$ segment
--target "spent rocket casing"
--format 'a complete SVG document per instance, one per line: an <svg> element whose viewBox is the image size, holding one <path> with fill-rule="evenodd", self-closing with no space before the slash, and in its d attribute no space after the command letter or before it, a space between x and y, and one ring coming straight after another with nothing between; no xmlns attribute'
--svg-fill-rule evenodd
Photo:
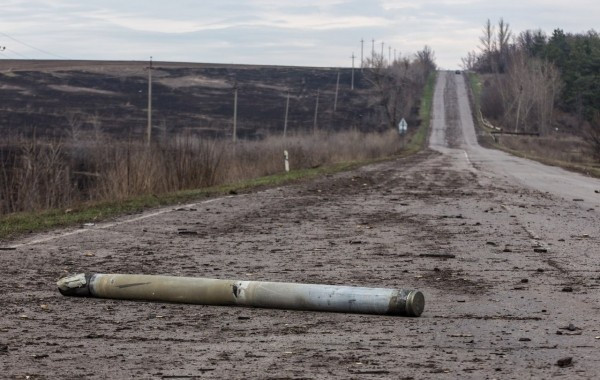
<svg viewBox="0 0 600 380"><path fill-rule="evenodd" d="M252 307L371 314L395 315L417 317L423 313L425 301L423 293L417 290L379 288L257 281L246 281L152 275L118 274L77 274L60 279L57 283L60 292L64 295L130 300L183 303L209 305L234 305Z"/></svg>

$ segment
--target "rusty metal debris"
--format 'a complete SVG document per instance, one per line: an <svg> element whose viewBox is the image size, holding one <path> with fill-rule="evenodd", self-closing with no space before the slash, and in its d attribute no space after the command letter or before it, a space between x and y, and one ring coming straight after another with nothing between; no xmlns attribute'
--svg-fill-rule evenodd
<svg viewBox="0 0 600 380"><path fill-rule="evenodd" d="M266 308L323 311L352 313L397 315L417 317L422 314L425 302L423 294L416 290L306 284L270 282L226 280L203 278L148 275L114 274L77 274L58 280L57 285L61 294L68 296L78 296L89 297L212 305L234 305Z"/></svg>
<svg viewBox="0 0 600 380"><path fill-rule="evenodd" d="M450 258L454 258L457 256L453 254L436 254L430 253L432 254L425 253L423 254L419 254L420 257L439 258L446 259Z"/></svg>

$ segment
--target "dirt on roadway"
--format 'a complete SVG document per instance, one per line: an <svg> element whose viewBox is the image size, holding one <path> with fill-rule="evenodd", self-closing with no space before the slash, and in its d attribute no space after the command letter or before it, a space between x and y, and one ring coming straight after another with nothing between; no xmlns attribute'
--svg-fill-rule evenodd
<svg viewBox="0 0 600 380"><path fill-rule="evenodd" d="M414 156L298 184L165 209L78 229L53 232L3 244L17 249L0 251L0 377L25 379L62 378L148 378L153 379L230 378L301 379L324 378L355 379L521 378L596 378L600 373L600 335L599 270L600 215L593 197L583 203L531 188L503 173L496 172L482 153L471 161L464 142L463 79L452 73L440 73L436 92L432 148ZM235 279L418 288L426 294L425 314L416 318L153 303L62 297L54 285L62 275L80 272L162 274ZM180 234L183 228L196 234Z"/></svg>

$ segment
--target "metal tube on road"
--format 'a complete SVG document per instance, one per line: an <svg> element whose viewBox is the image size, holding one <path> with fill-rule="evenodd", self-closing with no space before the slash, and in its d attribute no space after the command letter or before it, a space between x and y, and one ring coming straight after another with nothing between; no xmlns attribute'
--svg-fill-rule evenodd
<svg viewBox="0 0 600 380"><path fill-rule="evenodd" d="M395 315L417 317L422 314L425 302L423 294L416 290L306 284L271 282L226 280L202 278L149 275L110 274L79 274L59 279L57 285L62 295L131 300L139 300L211 305L234 305L265 308L303 310L371 314Z"/></svg>

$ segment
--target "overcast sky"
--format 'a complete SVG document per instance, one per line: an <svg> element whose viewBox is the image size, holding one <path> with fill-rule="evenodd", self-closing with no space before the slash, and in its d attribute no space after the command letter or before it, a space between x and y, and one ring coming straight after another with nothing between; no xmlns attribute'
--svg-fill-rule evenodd
<svg viewBox="0 0 600 380"><path fill-rule="evenodd" d="M569 32L581 32L600 27L600 0L504 0L500 1L480 0L236 0L201 1L185 0L85 0L0 0L0 45L7 48L0 53L0 58L51 59L61 57L73 59L144 60L152 55L157 60L176 61L325 66L351 66L351 54L361 57L361 39L365 40L365 56L371 52L371 41L375 38L377 51L381 53L381 41L387 57L389 45L403 55L412 54L427 44L434 49L439 66L450 69L459 67L461 57L477 47L483 24L489 17L493 22L504 16L514 31L540 28L550 33L557 26Z"/></svg>

